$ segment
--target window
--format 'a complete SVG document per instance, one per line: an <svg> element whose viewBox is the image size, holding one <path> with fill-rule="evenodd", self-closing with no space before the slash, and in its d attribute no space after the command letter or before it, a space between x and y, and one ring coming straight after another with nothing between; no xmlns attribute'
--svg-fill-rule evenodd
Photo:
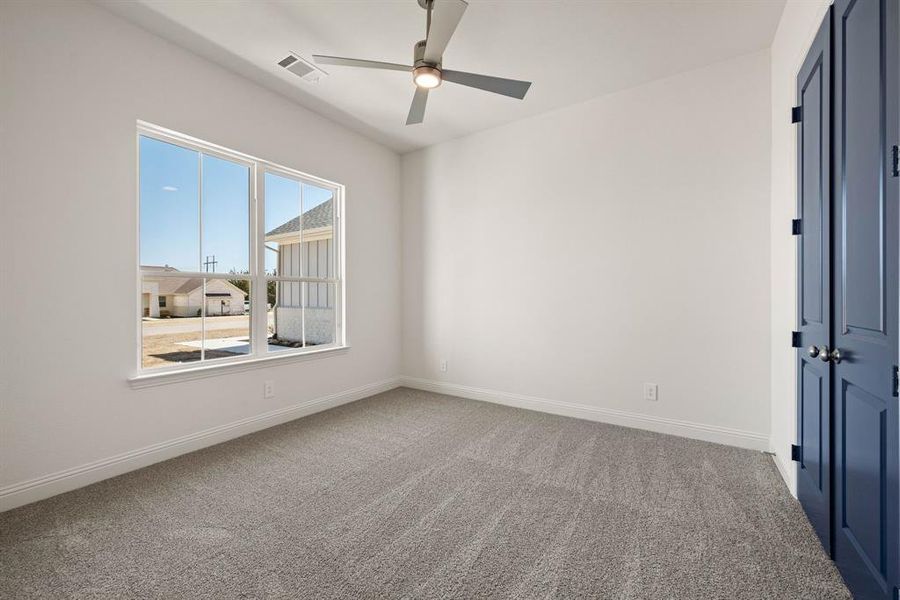
<svg viewBox="0 0 900 600"><path fill-rule="evenodd" d="M275 351L302 346L328 345L334 343L335 287L334 213L334 197L330 190L282 172L266 170L263 181L267 201L265 217L265 267L267 278L268 302L275 306L273 318L268 325L271 336L268 350Z"/></svg>
<svg viewBox="0 0 900 600"><path fill-rule="evenodd" d="M223 364L344 347L341 214L344 187L291 169L142 123L138 128L139 198L140 343L139 368L141 372L175 370L206 364Z"/></svg>

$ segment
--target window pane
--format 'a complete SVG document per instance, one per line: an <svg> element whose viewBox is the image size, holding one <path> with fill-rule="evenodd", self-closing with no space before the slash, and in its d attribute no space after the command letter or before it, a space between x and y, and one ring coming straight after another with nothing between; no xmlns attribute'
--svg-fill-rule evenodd
<svg viewBox="0 0 900 600"><path fill-rule="evenodd" d="M305 303L304 314L304 330L306 346L312 346L335 343L335 285L328 283L303 283Z"/></svg>
<svg viewBox="0 0 900 600"><path fill-rule="evenodd" d="M268 275L279 275L300 276L301 269L299 252L300 230L301 187L298 181L270 173L266 173L264 182L265 190L265 270Z"/></svg>
<svg viewBox="0 0 900 600"><path fill-rule="evenodd" d="M268 350L273 351L335 343L335 284L283 281L273 281L268 284L274 287L275 304L269 314L269 339Z"/></svg>
<svg viewBox="0 0 900 600"><path fill-rule="evenodd" d="M273 307L269 314L269 339L268 350L275 351L303 347L302 296L303 286L300 282L280 281L271 281L270 286L270 294L274 297Z"/></svg>
<svg viewBox="0 0 900 600"><path fill-rule="evenodd" d="M197 152L141 135L139 144L140 150L140 265L170 266L180 270L199 271L200 264L199 217L199 156Z"/></svg>
<svg viewBox="0 0 900 600"><path fill-rule="evenodd" d="M250 329L250 281L241 279L231 280L207 279L205 294L206 309L204 325L205 333L204 340L205 360L238 356L249 354L251 346Z"/></svg>
<svg viewBox="0 0 900 600"><path fill-rule="evenodd" d="M202 289L202 280L195 278L145 276L142 280L141 300L142 304L142 367L153 368L200 361L201 318L198 313L199 307L191 304L193 298L199 299ZM160 298L165 298L165 307L160 306Z"/></svg>
<svg viewBox="0 0 900 600"><path fill-rule="evenodd" d="M310 277L329 278L334 278L334 204L332 191L304 183L302 191L302 203L303 211L302 216L301 259L304 276Z"/></svg>
<svg viewBox="0 0 900 600"><path fill-rule="evenodd" d="M249 220L250 198L250 167L208 155L202 155L202 212L203 218L202 255L202 271L222 273L249 273Z"/></svg>

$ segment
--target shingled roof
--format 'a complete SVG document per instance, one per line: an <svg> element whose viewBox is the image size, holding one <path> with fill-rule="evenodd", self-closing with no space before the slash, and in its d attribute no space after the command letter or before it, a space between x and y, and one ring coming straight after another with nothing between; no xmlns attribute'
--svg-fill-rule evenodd
<svg viewBox="0 0 900 600"><path fill-rule="evenodd" d="M154 278L149 274L155 271L170 273L178 272L178 269L169 266L141 265L141 269L145 276L145 280L157 283L158 287L158 294L162 296L177 294L188 294L192 292L203 285L203 278L179 277L162 277ZM243 293L244 292L226 280L217 279L216 281L223 283ZM208 292L206 296L215 295L215 292Z"/></svg>
<svg viewBox="0 0 900 600"><path fill-rule="evenodd" d="M330 198L328 200L318 205L302 214L303 230L308 230L331 226L333 223L333 212L332 207L334 199ZM266 233L266 237L283 234L300 232L300 227L301 217L299 216L294 218Z"/></svg>
<svg viewBox="0 0 900 600"><path fill-rule="evenodd" d="M167 278L160 278L158 281L158 287L159 295L184 294L188 294L194 290L202 286L203 280L199 278L182 278L171 277Z"/></svg>

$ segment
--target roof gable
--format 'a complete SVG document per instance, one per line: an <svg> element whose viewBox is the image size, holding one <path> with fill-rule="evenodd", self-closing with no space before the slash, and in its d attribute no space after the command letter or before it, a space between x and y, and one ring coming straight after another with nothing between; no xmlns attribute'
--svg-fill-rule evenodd
<svg viewBox="0 0 900 600"><path fill-rule="evenodd" d="M266 233L266 237L299 232L301 220L303 225L301 229L306 230L329 227L333 224L333 212L332 208L333 204L333 197L305 212L300 216L294 218Z"/></svg>
<svg viewBox="0 0 900 600"><path fill-rule="evenodd" d="M145 279L156 283L158 287L158 294L162 296L174 295L189 294L195 291L203 285L203 278L197 277L154 277L150 276ZM207 281L219 282L233 293L240 293L246 298L247 294L229 281L224 279L215 278ZM143 271L177 272L178 270L172 267L164 267L142 266Z"/></svg>

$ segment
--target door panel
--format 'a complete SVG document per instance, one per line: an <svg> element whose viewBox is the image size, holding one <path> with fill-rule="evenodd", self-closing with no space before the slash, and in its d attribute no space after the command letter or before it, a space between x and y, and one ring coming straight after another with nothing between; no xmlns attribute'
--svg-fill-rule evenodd
<svg viewBox="0 0 900 600"><path fill-rule="evenodd" d="M823 270L827 264L825 237L827 230L825 221L826 211L823 205L828 196L822 193L828 183L823 181L823 159L827 159L827 154L823 157L823 141L827 133L824 129L826 125L823 121L822 104L826 99L822 57L818 56L804 85L800 91L801 106L804 111L804 118L800 128L801 141L800 146L802 170L801 193L802 222L807 225L801 238L803 265L801 317L804 323L824 325L823 304L827 304L824 285L827 277Z"/></svg>
<svg viewBox="0 0 900 600"><path fill-rule="evenodd" d="M829 395L829 366L814 358L806 357L799 362L802 369L798 425L799 423L798 441L802 449L802 456L798 464L798 497L815 531L826 550L830 552L831 526L830 474Z"/></svg>
<svg viewBox="0 0 900 600"><path fill-rule="evenodd" d="M823 429L823 424L828 422L823 410L823 402L827 384L827 373L822 373L822 368L814 364L804 363L802 381L802 411L800 429L800 443L803 450L803 456L800 464L815 491L821 494L827 493L826 486L827 480L824 470L828 463L827 459L824 455L827 448L827 438Z"/></svg>
<svg viewBox="0 0 900 600"><path fill-rule="evenodd" d="M897 579L898 410L892 382L898 349L898 240L897 179L890 175L888 132L897 132L896 68L897 0L836 0L834 7L835 38L834 159L835 171L833 195L834 243L840 258L834 262L833 339L843 358L833 366L834 432L834 558L855 598L892 599Z"/></svg>
<svg viewBox="0 0 900 600"><path fill-rule="evenodd" d="M840 404L843 408L842 423L840 438L844 450L842 462L844 476L841 480L841 495L844 500L843 521L839 526L853 543L855 550L882 578L886 578L886 533L884 518L886 484L885 477L885 463L882 449L886 443L885 430L887 412L884 401L854 386L845 384Z"/></svg>
<svg viewBox="0 0 900 600"><path fill-rule="evenodd" d="M883 123L880 88L881 68L879 30L880 8L878 0L859 0L849 4L842 16L840 37L843 41L840 63L843 75L840 87L841 111L839 115L843 140L840 148L846 215L843 227L846 238L844 246L844 295L843 330L883 334L884 266L882 261L884 228L884 197L881 192L881 159L880 130ZM856 243L867 239L872 243Z"/></svg>
<svg viewBox="0 0 900 600"><path fill-rule="evenodd" d="M830 128L831 100L831 15L830 11L821 27L798 75L797 94L802 110L802 118L798 130L798 214L801 218L802 234L799 239L799 321L802 347L798 355L798 422L797 440L803 451L797 466L798 498L823 545L830 553L831 539L831 389L830 366L807 352L806 347L820 348L830 344L831 284Z"/></svg>

